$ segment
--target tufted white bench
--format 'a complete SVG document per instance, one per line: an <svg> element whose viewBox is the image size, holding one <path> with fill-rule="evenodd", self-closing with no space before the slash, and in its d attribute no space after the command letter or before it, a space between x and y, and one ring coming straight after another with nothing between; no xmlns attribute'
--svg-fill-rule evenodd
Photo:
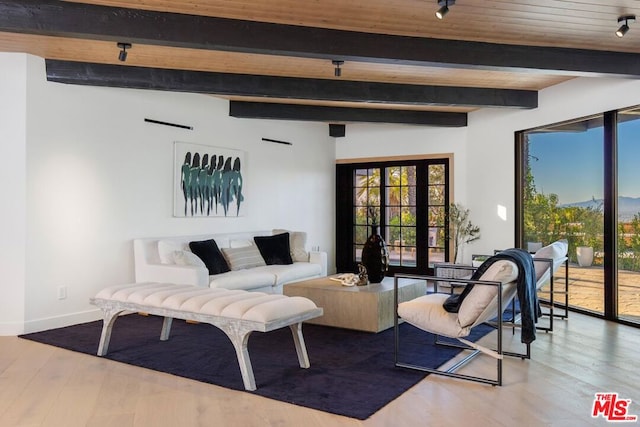
<svg viewBox="0 0 640 427"><path fill-rule="evenodd" d="M160 340L165 341L169 339L172 318L176 318L212 324L225 332L235 348L245 389L255 390L256 386L247 346L250 334L254 331L267 332L287 326L291 329L300 366L305 369L310 366L302 332L302 321L321 316L324 311L307 298L254 292L158 283L141 283L135 284L112 286L100 291L90 302L102 309L104 317L101 337L97 354L102 357L107 354L111 333L116 319L123 311L143 312L164 317Z"/></svg>

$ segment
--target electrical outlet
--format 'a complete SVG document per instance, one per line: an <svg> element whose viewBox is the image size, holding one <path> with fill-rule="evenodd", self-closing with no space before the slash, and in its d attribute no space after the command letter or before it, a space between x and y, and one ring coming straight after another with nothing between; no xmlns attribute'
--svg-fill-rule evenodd
<svg viewBox="0 0 640 427"><path fill-rule="evenodd" d="M59 300L62 300L67 298L67 287L65 286L59 286L57 289L57 295Z"/></svg>

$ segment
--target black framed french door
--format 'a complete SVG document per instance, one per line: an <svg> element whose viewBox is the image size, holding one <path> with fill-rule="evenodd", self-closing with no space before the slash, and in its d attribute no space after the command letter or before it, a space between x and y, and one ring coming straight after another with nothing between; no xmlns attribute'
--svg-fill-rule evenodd
<svg viewBox="0 0 640 427"><path fill-rule="evenodd" d="M446 234L446 221L449 193L450 158L396 160L355 163L341 163L336 166L336 263L338 272L356 272L362 248L374 225L387 243L390 260L389 274L400 272L422 274L430 273L434 263L448 260L449 247Z"/></svg>

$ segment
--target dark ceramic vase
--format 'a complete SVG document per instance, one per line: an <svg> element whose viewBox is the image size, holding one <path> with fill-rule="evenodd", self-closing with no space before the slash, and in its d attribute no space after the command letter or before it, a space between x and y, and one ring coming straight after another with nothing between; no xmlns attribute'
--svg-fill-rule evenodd
<svg viewBox="0 0 640 427"><path fill-rule="evenodd" d="M372 283L380 283L383 279L388 268L388 264L389 260L387 247L385 241L378 233L378 225L372 225L372 233L366 241L362 250L361 260L367 271L369 281Z"/></svg>

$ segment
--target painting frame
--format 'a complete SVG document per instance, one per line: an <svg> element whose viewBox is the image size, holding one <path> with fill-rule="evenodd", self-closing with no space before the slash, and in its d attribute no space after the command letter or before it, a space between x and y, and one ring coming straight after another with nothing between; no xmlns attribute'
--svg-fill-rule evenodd
<svg viewBox="0 0 640 427"><path fill-rule="evenodd" d="M223 147L179 141L174 141L174 153L173 216L182 218L209 217L239 217L244 215L245 205L244 193L246 169L245 163L246 153L240 150Z"/></svg>

